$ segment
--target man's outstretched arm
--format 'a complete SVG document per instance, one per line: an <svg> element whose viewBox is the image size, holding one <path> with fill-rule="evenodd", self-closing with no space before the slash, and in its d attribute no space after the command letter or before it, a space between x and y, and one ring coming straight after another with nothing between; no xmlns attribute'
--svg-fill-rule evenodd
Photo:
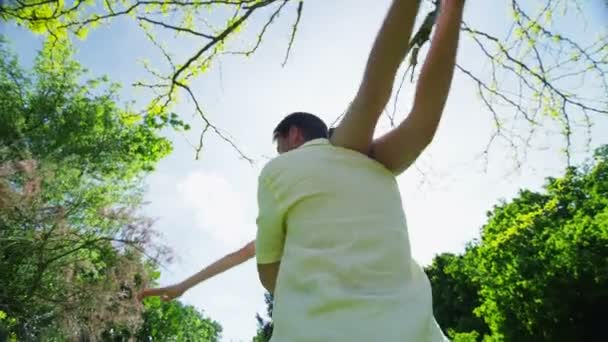
<svg viewBox="0 0 608 342"><path fill-rule="evenodd" d="M189 289L204 281L209 279L246 261L253 258L255 255L255 240L250 242L238 250L227 255L219 259L187 279L177 284L170 286L161 288L145 289L137 296L140 300L146 297L153 296L159 296L164 300L171 300L180 296Z"/></svg>
<svg viewBox="0 0 608 342"><path fill-rule="evenodd" d="M380 115L389 100L397 71L408 50L409 41L419 6L420 0L393 0L379 32L376 38L368 59L362 82L356 96L340 124L335 130L331 138L332 144L368 154L370 148L375 128Z"/></svg>
<svg viewBox="0 0 608 342"><path fill-rule="evenodd" d="M441 8L431 46L422 69L417 86L413 108L407 118L397 127L375 141L372 146L374 158L396 174L400 173L410 166L431 141L435 133L445 106L453 76L464 5L465 0L441 0Z"/></svg>

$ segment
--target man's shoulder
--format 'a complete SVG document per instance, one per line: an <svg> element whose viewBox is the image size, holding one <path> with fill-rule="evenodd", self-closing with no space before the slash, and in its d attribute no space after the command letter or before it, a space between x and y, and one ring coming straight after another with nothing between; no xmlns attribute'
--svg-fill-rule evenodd
<svg viewBox="0 0 608 342"><path fill-rule="evenodd" d="M321 157L324 153L332 153L330 145L322 145L315 148L298 148L286 153L280 155L267 162L260 172L260 178L272 179L282 175L290 174L295 176L296 170L300 170L305 166L315 162L315 157Z"/></svg>
<svg viewBox="0 0 608 342"><path fill-rule="evenodd" d="M287 163L288 157L287 159L289 153L285 153L287 154L280 155L270 160L265 164L260 173L259 178L261 180L266 180L271 179L276 177L280 174L287 168L288 162Z"/></svg>

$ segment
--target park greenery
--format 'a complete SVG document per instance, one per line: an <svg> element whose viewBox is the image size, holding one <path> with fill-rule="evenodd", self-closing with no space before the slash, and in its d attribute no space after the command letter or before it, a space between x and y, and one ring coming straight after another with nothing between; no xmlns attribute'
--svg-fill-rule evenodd
<svg viewBox="0 0 608 342"><path fill-rule="evenodd" d="M235 141L211 121L189 84L206 73L224 54L248 56L254 54L280 14L291 13L293 19L281 61L284 66L297 43L298 24L305 19L305 0L151 0L61 1L19 0L0 2L1 24L17 24L46 39L31 69L24 68L3 37L0 43L0 275L0 340L19 341L97 341L215 341L221 339L222 327L204 312L178 301L164 302L152 297L140 303L135 296L143 287L153 285L160 276L160 265L171 260L171 249L157 242L153 221L143 214L143 180L172 149L172 144L159 133L164 129L188 130L187 115L172 112L182 98L192 99L192 110L203 123L198 153L207 134L215 134L248 160ZM608 306L608 145L589 152L587 163L572 165L572 134L588 132L596 117L608 115L608 32L594 32L584 41L575 39L563 22L570 16L588 13L591 2L567 0L538 0L535 5L519 0L502 0L508 3L512 25L505 38L465 22L461 30L492 68L481 71L461 62L456 69L470 80L479 97L479 104L496 124L482 155L491 156L493 144L501 140L513 149L515 162L521 166L535 136L556 125L562 137L565 165L562 176L546 179L543 191L522 190L512 199L488 204L487 221L461 254L439 254L425 269L433 286L435 316L447 335L455 341L547 341L608 340L608 334L602 328L602 308ZM101 25L112 25L119 17L134 21L141 29L142 36L154 43L164 57L165 65L142 64L151 77L134 83L150 95L143 107L121 101L122 87L105 77L94 77L73 57L73 39L86 40L87 34ZM414 77L418 59L422 60L434 22L425 19L413 39L401 80ZM186 41L197 39L190 56L173 56L162 39L165 30ZM271 333L272 298L267 296L268 313L256 317L259 329L254 341L267 341ZM400 95L397 91L385 115L392 122ZM254 34L249 46L239 46L235 37ZM249 24L254 16L266 17L259 28ZM425 4L430 17L436 4ZM585 89L578 86L585 79Z"/></svg>

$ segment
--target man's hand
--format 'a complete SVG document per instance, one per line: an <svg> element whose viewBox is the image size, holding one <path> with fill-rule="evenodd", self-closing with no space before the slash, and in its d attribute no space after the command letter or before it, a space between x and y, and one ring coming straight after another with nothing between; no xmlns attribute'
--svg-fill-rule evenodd
<svg viewBox="0 0 608 342"><path fill-rule="evenodd" d="M147 297L154 296L158 296L164 301L169 301L181 296L187 289L181 284L177 284L170 286L161 288L157 288L145 289L138 294L137 298L141 301Z"/></svg>

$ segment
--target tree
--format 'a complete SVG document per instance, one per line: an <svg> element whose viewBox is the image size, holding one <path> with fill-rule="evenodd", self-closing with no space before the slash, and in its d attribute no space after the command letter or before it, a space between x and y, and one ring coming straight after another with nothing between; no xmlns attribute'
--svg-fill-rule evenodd
<svg viewBox="0 0 608 342"><path fill-rule="evenodd" d="M608 34L604 33L591 38L597 31L588 29L589 39L572 38L573 28L564 22L577 16L579 21L594 10L595 3L566 0L541 0L540 5L516 0L503 0L511 12L512 24L504 33L491 32L473 23L465 23L462 28L476 48L467 52L467 60L476 60L471 56L478 55L487 60L491 67L489 72L479 68L479 64L460 63L457 69L475 85L482 105L495 122L495 128L482 154L486 159L493 145L501 139L513 149L516 165L523 163L536 135L555 125L560 126L568 164L572 147L572 134L581 121L588 131L595 116L608 113L606 95L608 91ZM37 33L46 35L57 43L72 35L85 38L88 31L102 24L108 24L120 17L130 17L138 23L144 35L159 48L166 60L166 66L143 65L151 72L152 80L137 82L136 86L148 89L154 93L147 106L142 112L155 116L170 109L182 94L193 101L195 112L204 123L197 152L201 150L204 135L209 132L217 134L233 146L243 156L237 145L208 119L199 102L188 86L191 81L209 69L215 60L225 54L237 54L248 56L255 52L278 16L288 10L293 10L294 16L284 64L291 49L303 11L304 1L277 0L183 1L128 1L107 0L99 7L94 2L78 1L68 4L62 1L22 0L0 4L0 18L22 25ZM403 73L400 90L407 75L415 76L415 68L433 28L438 1L427 1L427 18L412 39L408 67ZM186 43L205 40L204 46L193 50L191 55L178 61L170 54L162 37L162 33L172 33L187 45L200 46ZM257 38L253 38L249 49L233 48L230 42L237 34L257 30ZM265 23L257 28L246 27L252 16L266 15ZM396 91L393 113L387 112L388 119L393 122L400 92ZM586 87L579 87L580 80L585 80Z"/></svg>
<svg viewBox="0 0 608 342"><path fill-rule="evenodd" d="M150 241L150 221L135 215L131 211L140 199L118 194L119 189L82 184L74 177L63 176L59 179L44 171L45 163L38 170L30 166L34 161L14 162L3 160L4 175L0 179L1 204L0 209L0 272L4 275L0 281L0 311L10 319L0 323L2 333L23 340L70 338L77 336L94 337L108 326L118 324L134 329L139 325L141 308L137 303L134 295L147 281L150 272L143 258L143 253L160 252ZM64 195L68 200L61 201L57 192L57 185L70 186L74 189ZM108 202L113 197L119 201ZM6 170L15 167L16 171Z"/></svg>
<svg viewBox="0 0 608 342"><path fill-rule="evenodd" d="M89 31L101 24L109 24L118 17L128 16L134 19L141 28L144 35L159 48L166 60L168 70L162 71L156 66L144 65L156 81L139 81L135 86L152 90L156 93L142 112L153 118L167 112L178 102L180 92L193 100L195 112L205 123L201 137L201 143L197 151L201 149L204 134L208 131L213 132L231 144L245 158L233 141L210 122L189 86L192 80L209 69L214 60L223 53L249 55L255 52L268 28L282 11L290 4L290 0L250 0L170 1L129 1L107 0L103 2L103 6L96 6L95 2L79 1L69 4L62 1L34 1L28 0L0 4L0 20L13 21L28 28L34 33L46 35L54 45L62 45L69 40L70 34L84 39ZM271 11L267 21L260 29L259 37L253 47L245 51L227 51L226 46L228 41L239 32L254 14L258 14L266 10ZM182 61L176 61L157 37L161 31L174 33L176 39L183 39L187 45L200 46L200 39L207 41L204 45L192 52L191 56ZM296 8L296 18L287 52L288 56L302 11L303 0L300 0Z"/></svg>
<svg viewBox="0 0 608 342"><path fill-rule="evenodd" d="M607 337L606 333L595 328L601 324L596 308L608 304L608 207L608 148L604 146L595 152L595 164L579 168L569 167L564 176L556 179L548 178L544 194L523 189L516 199L495 206L489 216L488 223L483 227L479 246L471 253L468 272L475 281L480 283L481 304L477 310L491 328L493 336L500 340L535 341L541 340L566 341L575 339L590 340L601 340Z"/></svg>
<svg viewBox="0 0 608 342"><path fill-rule="evenodd" d="M439 255L427 270L433 286L435 315L444 329L450 332L455 341L476 341L480 337L493 341L548 341L605 340L608 336L602 329L598 308L608 305L608 191L608 145L596 150L593 162L577 168L569 167L562 178L548 178L544 193L521 189L518 196L511 201L498 204L488 214L488 221L482 228L480 240L471 244L462 256ZM479 324L479 317L488 325Z"/></svg>
<svg viewBox="0 0 608 342"><path fill-rule="evenodd" d="M78 79L86 73L71 57L68 46L62 49L48 45L42 50L31 73L24 71L2 41L0 45L0 103L3 109L0 126L0 272L0 337L24 340L45 340L81 338L95 339L106 329L115 325L136 330L141 322L142 306L137 303L135 293L148 282L155 267L153 263L167 255L167 250L152 241L151 220L137 213L142 205L141 177L171 150L171 144L157 133L163 122L145 117L139 120L117 105L116 87L102 78L79 83Z"/></svg>
<svg viewBox="0 0 608 342"><path fill-rule="evenodd" d="M489 329L482 319L478 317L474 314L474 310L480 305L480 301L478 293L480 288L465 272L464 257L461 255L456 255L448 253L444 253L435 257L431 265L425 267L425 271L432 285L433 303L435 317L439 325L447 336L454 338L456 334L475 332L482 336L489 333Z"/></svg>
<svg viewBox="0 0 608 342"><path fill-rule="evenodd" d="M171 145L167 140L157 135L158 130L169 124L178 123L174 115L164 113L156 117L135 115L129 108L121 109L117 104L120 85L109 83L106 77L91 79L82 84L78 82L79 77L85 76L86 72L72 57L72 50L69 44L57 46L47 42L37 58L33 75L29 75L17 64L17 59L4 48L5 42L0 40L3 48L0 52L2 87L3 122L0 128L0 142L4 148L4 158L11 159L30 158L52 162L69 162L73 169L79 169L83 175L95 177L111 177L115 179L130 179L144 171L150 171L157 162L171 151Z"/></svg>
<svg viewBox="0 0 608 342"><path fill-rule="evenodd" d="M271 319L266 320L260 315L256 313L256 319L258 327L256 336L253 339L254 342L269 342L272 335L273 329L272 317L273 307L273 296L269 293L265 293L264 297L267 308L267 316Z"/></svg>
<svg viewBox="0 0 608 342"><path fill-rule="evenodd" d="M220 340L222 328L218 323L204 317L203 313L191 306L182 304L178 301L163 302L157 297L146 299L145 308L143 315L144 322L137 335L138 341L200 341L215 342Z"/></svg>

